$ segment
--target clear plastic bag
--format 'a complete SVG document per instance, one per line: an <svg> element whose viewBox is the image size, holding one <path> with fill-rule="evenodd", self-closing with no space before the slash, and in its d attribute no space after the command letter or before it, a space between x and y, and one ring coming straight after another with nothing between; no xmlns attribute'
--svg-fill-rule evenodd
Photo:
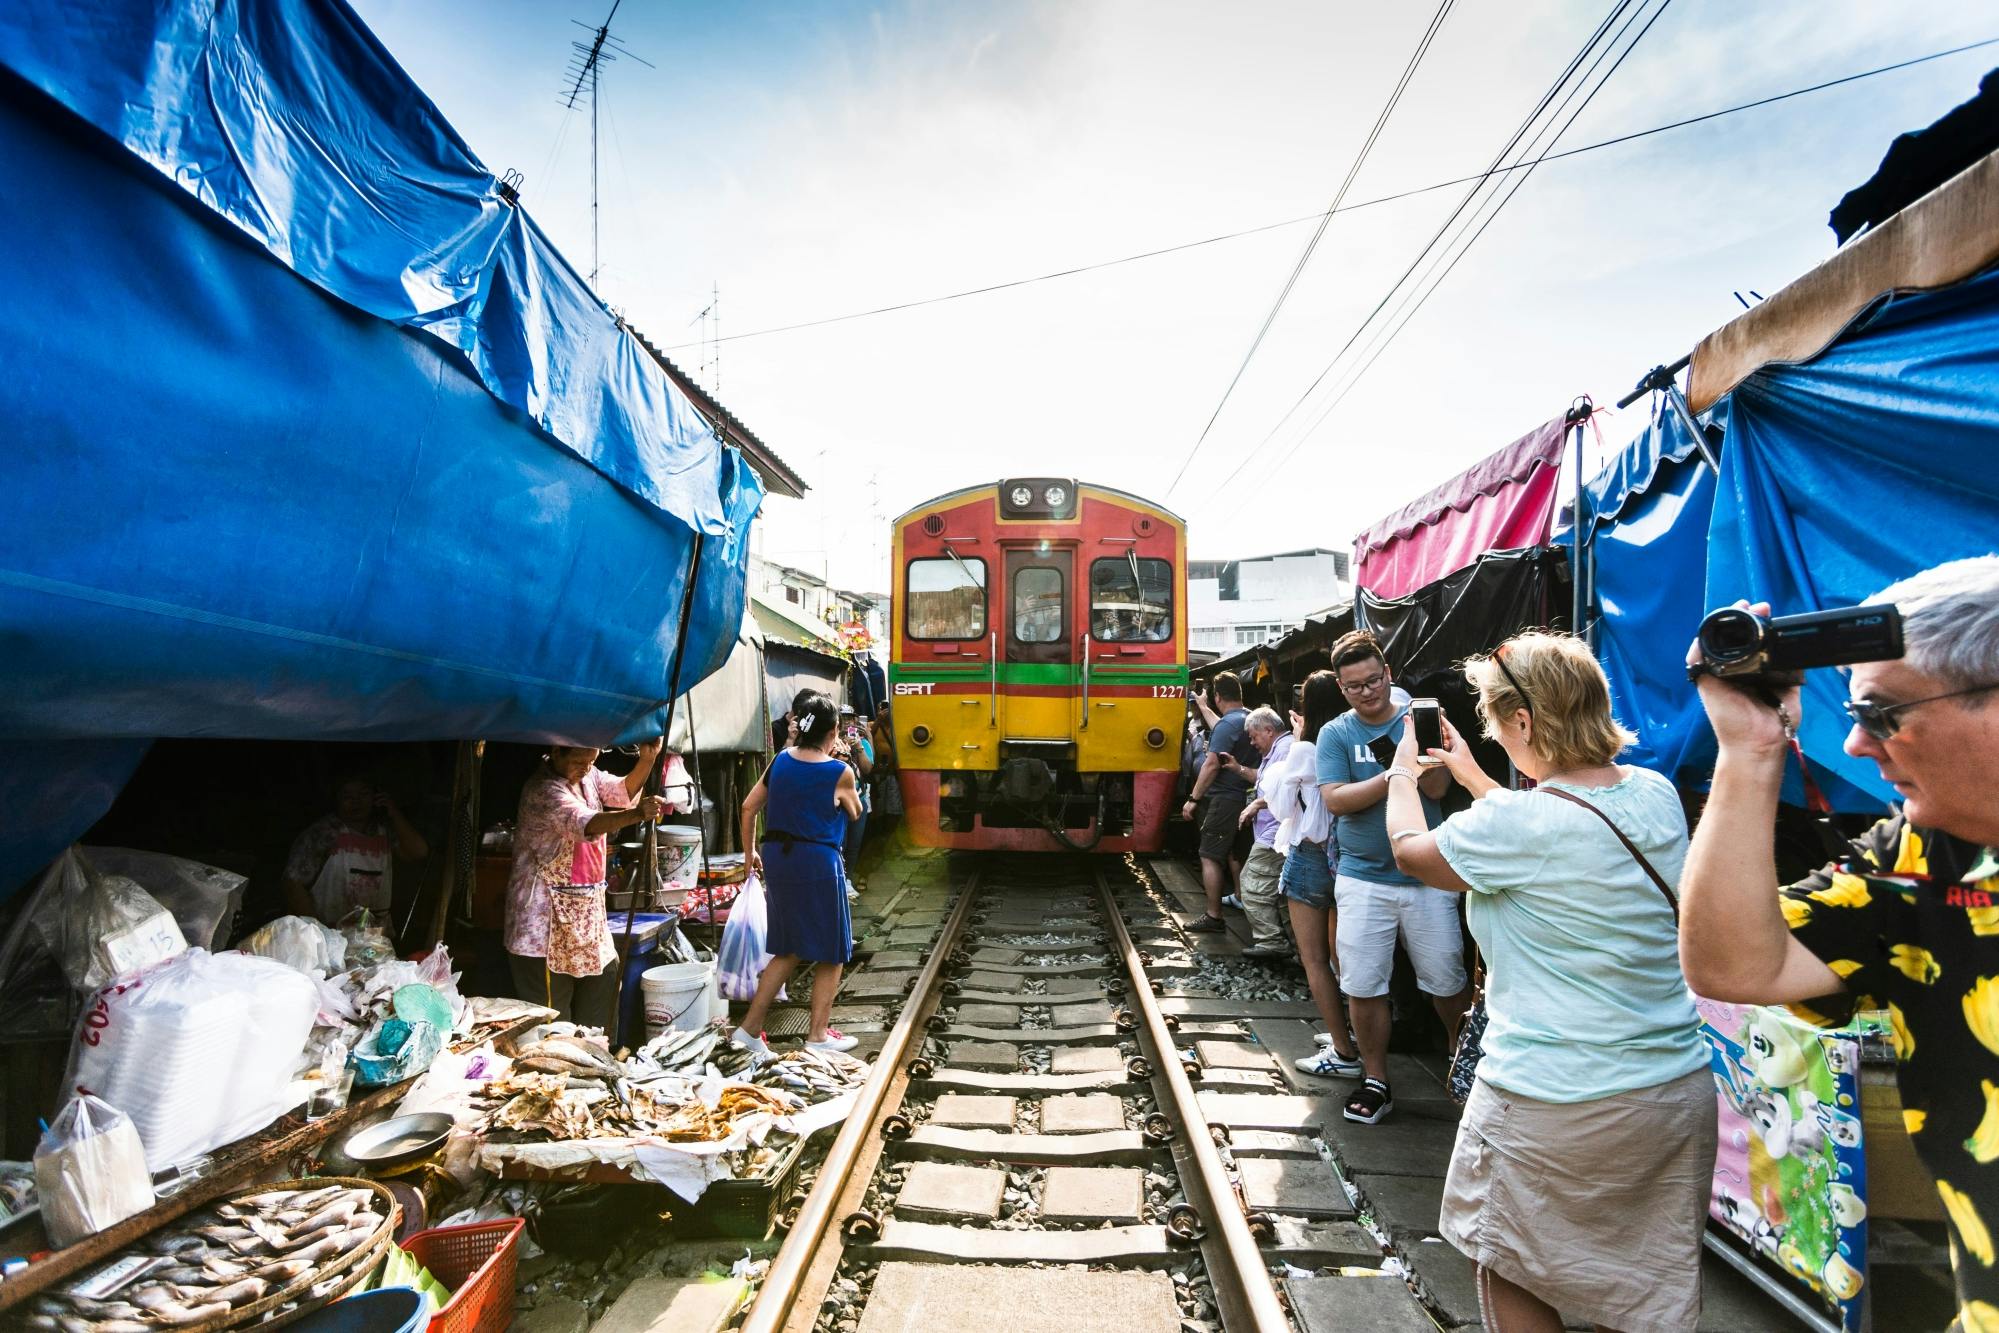
<svg viewBox="0 0 1999 1333"><path fill-rule="evenodd" d="M58 1247L69 1246L152 1206L155 1199L140 1137L131 1119L97 1096L81 1095L69 1101L43 1135L35 1153L35 1175L43 1225L51 1242Z"/></svg>
<svg viewBox="0 0 1999 1333"><path fill-rule="evenodd" d="M133 880L122 875L102 874L80 848L71 847L48 868L26 912L46 949L54 956L74 990L90 992L122 976L184 953L188 944L171 912Z"/></svg>
<svg viewBox="0 0 1999 1333"><path fill-rule="evenodd" d="M375 915L365 908L359 908L342 920L338 928L347 941L345 966L350 967L367 967L395 958L396 952L393 942L386 930Z"/></svg>
<svg viewBox="0 0 1999 1333"><path fill-rule="evenodd" d="M261 1129L298 1102L290 1086L320 1005L314 981L275 960L239 953L210 954L196 948L136 978L108 986L91 998L78 1025L66 1086L81 1096L100 1096L127 1112L137 1130L149 1166L158 1169L209 1151Z"/></svg>
<svg viewBox="0 0 1999 1333"><path fill-rule="evenodd" d="M213 949L225 947L248 880L243 876L190 859L159 852L111 847L84 848L91 865L104 875L124 876L134 881L173 914L189 946Z"/></svg>
<svg viewBox="0 0 1999 1333"><path fill-rule="evenodd" d="M767 918L764 888L760 879L752 875L732 904L717 952L718 985L724 997L745 1002L753 998L763 969L772 959L764 950L767 937Z"/></svg>

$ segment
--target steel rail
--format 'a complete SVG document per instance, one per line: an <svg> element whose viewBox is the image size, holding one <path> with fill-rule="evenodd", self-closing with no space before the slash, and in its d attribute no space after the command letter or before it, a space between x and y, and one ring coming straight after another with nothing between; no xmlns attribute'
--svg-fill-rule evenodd
<svg viewBox="0 0 1999 1333"><path fill-rule="evenodd" d="M813 1261L835 1224L836 1209L871 1134L875 1133L878 1115L892 1086L905 1081L903 1063L911 1044L934 1001L940 978L970 916L978 894L979 876L975 874L964 885L952 914L917 977L908 1003L903 1007L858 1095L761 1287L739 1333L778 1333L793 1310Z"/></svg>
<svg viewBox="0 0 1999 1333"><path fill-rule="evenodd" d="M1214 1238L1218 1236L1225 1260L1224 1271L1210 1261L1209 1276L1230 1333L1252 1328L1258 1333L1290 1333L1291 1326L1210 1133L1193 1088L1181 1064L1177 1045L1151 990L1140 953L1127 928L1106 880L1100 872L1096 880L1107 928L1129 976L1128 1003L1142 1033L1149 1037L1156 1081L1164 1085L1172 1104L1170 1115L1182 1129L1175 1146L1183 1146L1191 1171L1183 1170L1183 1183Z"/></svg>

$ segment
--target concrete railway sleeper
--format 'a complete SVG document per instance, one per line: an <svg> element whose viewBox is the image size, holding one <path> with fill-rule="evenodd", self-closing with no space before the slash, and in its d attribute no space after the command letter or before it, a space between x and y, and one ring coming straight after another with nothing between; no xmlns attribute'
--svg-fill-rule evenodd
<svg viewBox="0 0 1999 1333"><path fill-rule="evenodd" d="M878 1002L901 999L870 1080L819 1173L743 1325L749 1333L892 1333L911 1328L1002 1328L1187 1333L1325 1327L1308 1316L1295 1321L1279 1281L1301 1269L1379 1267L1381 1252L1358 1226L1344 1186L1295 1114L1295 1102L1243 1019L1179 1017L1162 1011L1160 977L1194 972L1199 958L1135 867L1107 858L980 855L945 918L912 928L889 918L867 938L881 945L855 982ZM1412 1315L1427 1320L1391 1271L1381 1273ZM1243 1200L1260 1189L1266 1205L1252 1214ZM1268 1098L1247 1115L1235 1102Z"/></svg>

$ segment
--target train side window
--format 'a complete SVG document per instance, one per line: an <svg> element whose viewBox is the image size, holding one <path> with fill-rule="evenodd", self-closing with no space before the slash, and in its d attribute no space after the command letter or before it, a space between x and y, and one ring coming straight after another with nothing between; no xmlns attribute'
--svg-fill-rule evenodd
<svg viewBox="0 0 1999 1333"><path fill-rule="evenodd" d="M1164 642L1172 633L1173 598L1172 563L1166 560L1138 558L1128 555L1094 560L1090 573L1092 637L1101 642Z"/></svg>
<svg viewBox="0 0 1999 1333"><path fill-rule="evenodd" d="M906 630L909 638L921 640L957 640L983 637L986 632L986 565L982 559L946 557L913 559L908 564Z"/></svg>
<svg viewBox="0 0 1999 1333"><path fill-rule="evenodd" d="M1062 571L1051 567L1033 566L1018 569L1013 575L1013 638L1020 643L1057 643L1066 637Z"/></svg>

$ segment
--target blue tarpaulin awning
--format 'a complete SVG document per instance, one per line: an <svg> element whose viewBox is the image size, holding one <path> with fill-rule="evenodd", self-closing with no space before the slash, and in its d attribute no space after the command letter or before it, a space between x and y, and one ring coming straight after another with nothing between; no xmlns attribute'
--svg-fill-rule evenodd
<svg viewBox="0 0 1999 1333"><path fill-rule="evenodd" d="M1778 615L1861 603L1900 578L1948 560L1999 550L1999 351L1999 270L1941 290L1897 295L1881 303L1809 363L1763 365L1717 403L1711 418L1725 429L1719 477L1704 465L1676 421L1664 416L1590 484L1586 501L1596 572L1599 647L1623 720L1641 733L1637 760L1688 783L1705 780L1713 755L1713 740L1681 665L1702 613L1740 598L1769 601ZM1877 813L1894 797L1871 761L1845 755L1844 681L1833 671L1808 675L1800 742L1837 808Z"/></svg>
<svg viewBox="0 0 1999 1333"><path fill-rule="evenodd" d="M95 820L153 737L623 741L661 732L678 645L682 692L722 662L742 625L749 528L763 494L756 478L567 265L340 0L275 0L255 5L90 0L0 9L0 158L35 191L10 195L0 256L0 410L9 422L5 487L0 487L0 792L39 792L37 826L0 832L1 893Z"/></svg>

